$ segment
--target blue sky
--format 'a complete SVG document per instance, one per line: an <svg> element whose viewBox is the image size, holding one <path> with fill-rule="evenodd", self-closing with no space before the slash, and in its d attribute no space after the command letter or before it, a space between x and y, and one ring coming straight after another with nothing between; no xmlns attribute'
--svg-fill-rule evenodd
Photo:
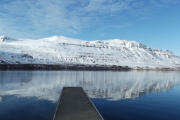
<svg viewBox="0 0 180 120"><path fill-rule="evenodd" d="M12 37L19 38L39 38L51 36L56 35L63 35L69 37L77 38L86 40L109 39L116 38L130 40L134 40L142 43L154 48L168 49L174 52L175 54L180 55L180 0L0 0L0 34Z"/></svg>

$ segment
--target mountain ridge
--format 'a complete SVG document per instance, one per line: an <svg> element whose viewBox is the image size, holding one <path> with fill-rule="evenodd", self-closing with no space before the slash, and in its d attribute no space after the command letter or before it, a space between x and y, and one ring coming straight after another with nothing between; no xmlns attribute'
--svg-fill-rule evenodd
<svg viewBox="0 0 180 120"><path fill-rule="evenodd" d="M40 39L36 40L28 39L15 39L8 37L0 36L0 63L3 64L59 64L63 65L70 64L74 65L78 64L85 65L106 65L127 66L134 69L157 69L166 68L179 69L180 65L180 57L175 55L170 51L168 50L154 49L135 41L122 40L118 39L104 40L100 40L88 41L60 36L54 36Z"/></svg>

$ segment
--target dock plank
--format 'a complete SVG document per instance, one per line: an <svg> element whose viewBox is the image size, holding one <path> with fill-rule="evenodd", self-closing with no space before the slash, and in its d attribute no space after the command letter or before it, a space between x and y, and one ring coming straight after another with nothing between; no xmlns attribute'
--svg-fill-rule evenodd
<svg viewBox="0 0 180 120"><path fill-rule="evenodd" d="M57 106L56 112L54 118L54 120L103 120L102 116L100 115L98 111L94 105L88 97L81 87L64 87L62 91L60 99Z"/></svg>

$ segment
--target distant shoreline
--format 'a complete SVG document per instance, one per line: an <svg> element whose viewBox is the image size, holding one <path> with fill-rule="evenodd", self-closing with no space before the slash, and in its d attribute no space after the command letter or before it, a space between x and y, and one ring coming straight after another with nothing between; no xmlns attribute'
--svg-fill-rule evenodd
<svg viewBox="0 0 180 120"><path fill-rule="evenodd" d="M0 71L9 70L58 70L67 70L82 71L80 70L87 71L103 71L101 70L108 71L129 71L131 70L144 71L142 70L147 71L180 71L180 68L174 69L176 68L160 67L153 68L147 67L141 67L133 68L126 66L109 65L91 65L75 64L63 64L65 65L59 64L0 64Z"/></svg>
<svg viewBox="0 0 180 120"><path fill-rule="evenodd" d="M127 66L123 66L109 65L70 65L54 64L0 64L0 70L81 70L98 71L102 70L113 71L126 71L131 70L131 68Z"/></svg>

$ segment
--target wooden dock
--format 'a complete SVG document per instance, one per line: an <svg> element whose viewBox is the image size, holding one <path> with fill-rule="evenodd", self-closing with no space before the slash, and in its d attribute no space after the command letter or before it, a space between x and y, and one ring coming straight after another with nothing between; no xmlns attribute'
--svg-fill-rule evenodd
<svg viewBox="0 0 180 120"><path fill-rule="evenodd" d="M53 120L103 120L102 116L100 114L94 105L86 94L81 87L64 87L63 89L59 100L58 103L55 115Z"/></svg>

